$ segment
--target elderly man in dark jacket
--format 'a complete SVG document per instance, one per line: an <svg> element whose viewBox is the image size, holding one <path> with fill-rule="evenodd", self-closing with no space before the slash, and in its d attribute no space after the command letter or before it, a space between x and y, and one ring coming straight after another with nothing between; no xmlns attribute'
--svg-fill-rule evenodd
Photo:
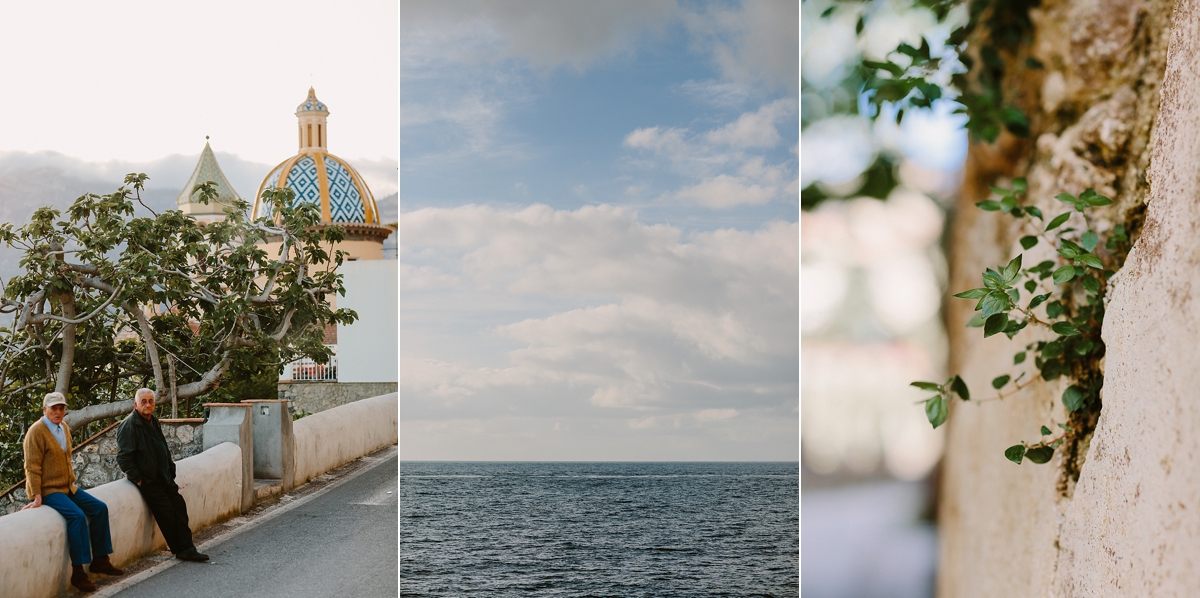
<svg viewBox="0 0 1200 598"><path fill-rule="evenodd" d="M153 414L155 407L155 392L143 387L135 393L134 410L120 425L117 434L118 453L116 461L128 479L136 485L157 523L171 551L178 559L199 562L207 561L210 557L199 552L194 545L189 525L186 502L179 493L179 487L175 482L176 467L172 460L158 420Z"/></svg>

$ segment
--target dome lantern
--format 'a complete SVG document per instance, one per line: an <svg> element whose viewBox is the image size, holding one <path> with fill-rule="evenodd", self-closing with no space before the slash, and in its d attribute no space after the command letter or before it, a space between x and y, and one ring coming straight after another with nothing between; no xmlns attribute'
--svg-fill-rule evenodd
<svg viewBox="0 0 1200 598"><path fill-rule="evenodd" d="M306 150L327 151L326 135L327 131L326 117L330 114L327 107L316 98L314 89L310 87L306 100L297 107L296 114L298 121L299 148L302 152Z"/></svg>

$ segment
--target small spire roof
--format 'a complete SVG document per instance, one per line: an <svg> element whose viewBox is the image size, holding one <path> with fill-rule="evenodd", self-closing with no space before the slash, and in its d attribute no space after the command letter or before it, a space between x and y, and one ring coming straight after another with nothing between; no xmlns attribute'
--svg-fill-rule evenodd
<svg viewBox="0 0 1200 598"><path fill-rule="evenodd" d="M328 110L326 106L316 98L314 88L310 87L306 100L298 106L296 111L297 115L303 112L322 112L328 115Z"/></svg>
<svg viewBox="0 0 1200 598"><path fill-rule="evenodd" d="M191 203L190 208L184 212L194 215L201 214L223 215L225 207L232 206L235 200L241 199L223 173L208 142L206 137L206 144L194 171L176 199L176 204L181 207ZM196 184L211 181L216 182L217 201L204 206L193 193Z"/></svg>

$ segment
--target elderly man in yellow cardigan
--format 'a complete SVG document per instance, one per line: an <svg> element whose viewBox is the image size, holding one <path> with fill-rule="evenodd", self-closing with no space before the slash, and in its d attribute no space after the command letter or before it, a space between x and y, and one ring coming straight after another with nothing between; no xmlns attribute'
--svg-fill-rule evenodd
<svg viewBox="0 0 1200 598"><path fill-rule="evenodd" d="M63 393L53 392L46 395L43 402L44 417L31 425L25 436L23 444L27 495L33 499L24 509L35 508L46 505L58 512L66 521L68 546L73 569L70 583L84 592L93 592L96 588L83 568L90 563L90 572L121 576L122 571L113 566L108 555L112 553L107 505L77 487L71 459L72 444L69 426L62 421L67 411Z"/></svg>

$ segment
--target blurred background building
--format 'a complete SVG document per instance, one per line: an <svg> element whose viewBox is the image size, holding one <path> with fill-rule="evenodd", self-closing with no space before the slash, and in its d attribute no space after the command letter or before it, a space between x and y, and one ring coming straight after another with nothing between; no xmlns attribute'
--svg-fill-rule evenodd
<svg viewBox="0 0 1200 598"><path fill-rule="evenodd" d="M915 380L944 380L947 344L940 313L947 275L941 240L967 148L967 137L953 100L939 101L932 110L906 115L899 127L893 113L871 120L863 114L871 107L859 96L863 81L858 69L862 60L881 60L902 41L920 47L923 36L938 53L950 27L913 2L877 0L861 3L808 0L802 4L801 262L802 594L810 598L932 596L936 559L936 523L933 519L937 468L943 449L943 430L932 430L919 403L927 394L908 385ZM956 61L947 60L947 78Z"/></svg>

